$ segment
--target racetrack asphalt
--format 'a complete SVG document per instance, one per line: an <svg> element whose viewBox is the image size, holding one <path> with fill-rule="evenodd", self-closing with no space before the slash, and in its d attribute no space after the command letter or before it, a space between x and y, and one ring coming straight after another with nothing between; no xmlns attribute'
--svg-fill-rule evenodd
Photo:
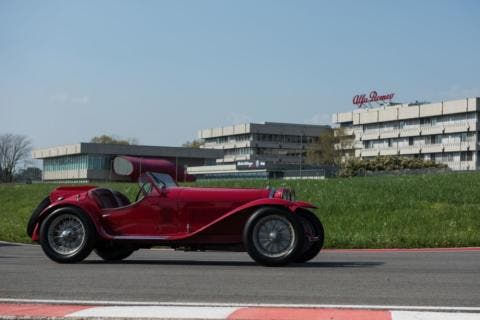
<svg viewBox="0 0 480 320"><path fill-rule="evenodd" d="M99 301L250 303L381 305L480 307L480 251L441 251L437 252L413 251L398 252L392 251L324 251L312 262L277 268L262 267L253 262L246 253L206 252L180 252L169 250L140 250L124 261L117 263L106 263L93 254L81 264L58 264L51 261L44 255L40 247L35 245L9 245L2 243L0 247L0 298L80 300Z"/></svg>

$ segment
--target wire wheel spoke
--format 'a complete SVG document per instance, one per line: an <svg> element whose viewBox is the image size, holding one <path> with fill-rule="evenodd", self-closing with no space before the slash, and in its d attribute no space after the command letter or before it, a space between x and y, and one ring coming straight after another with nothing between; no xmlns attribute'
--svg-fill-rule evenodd
<svg viewBox="0 0 480 320"><path fill-rule="evenodd" d="M255 226L253 232L253 236L254 244L258 251L263 255L274 258L283 256L290 253L294 249L295 243L295 233L291 222L285 217L278 215L269 215L260 219Z"/></svg>
<svg viewBox="0 0 480 320"><path fill-rule="evenodd" d="M48 228L48 241L51 248L53 250L59 254L64 255L69 255L74 254L80 250L83 246L85 244L86 238L85 228L82 222L77 216L70 214L62 214L55 218L50 224Z"/></svg>

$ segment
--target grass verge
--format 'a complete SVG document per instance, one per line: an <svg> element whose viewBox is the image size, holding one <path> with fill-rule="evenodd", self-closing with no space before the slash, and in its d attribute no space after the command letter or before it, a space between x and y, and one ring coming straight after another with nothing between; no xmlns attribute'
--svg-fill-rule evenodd
<svg viewBox="0 0 480 320"><path fill-rule="evenodd" d="M191 184L197 186L247 187L287 186L296 190L298 199L314 203L319 207L316 211L325 226L326 234L326 247L333 248L403 248L480 246L480 172L413 176L387 177L372 177L341 179L290 181L208 181ZM25 227L32 210L56 185L40 184L38 185L0 185L0 241L30 242L25 233ZM137 189L136 184L118 184L102 184L126 193L132 200Z"/></svg>

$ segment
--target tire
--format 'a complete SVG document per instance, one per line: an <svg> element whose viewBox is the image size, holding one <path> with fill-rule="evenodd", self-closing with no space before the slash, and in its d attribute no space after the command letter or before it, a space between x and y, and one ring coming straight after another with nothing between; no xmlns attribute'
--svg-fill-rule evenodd
<svg viewBox="0 0 480 320"><path fill-rule="evenodd" d="M130 256L135 250L131 248L127 247L124 247L116 245L106 246L107 245L103 246L99 246L94 249L94 252L101 258L106 261L119 261L124 259Z"/></svg>
<svg viewBox="0 0 480 320"><path fill-rule="evenodd" d="M249 219L244 228L243 241L246 249L251 258L260 264L267 266L281 266L293 262L303 247L304 237L303 227L296 217L288 211L274 207L264 207L256 211Z"/></svg>
<svg viewBox="0 0 480 320"><path fill-rule="evenodd" d="M43 250L48 257L52 260L61 263L75 263L84 260L91 252L95 246L96 238L96 230L91 220L82 210L72 207L64 207L56 210L44 220L40 228L40 243Z"/></svg>
<svg viewBox="0 0 480 320"><path fill-rule="evenodd" d="M315 214L309 211L305 210L298 211L298 216L304 229L305 236L303 249L301 253L295 260L295 262L300 263L309 261L318 255L322 248L324 243L324 229L322 224L318 218Z"/></svg>
<svg viewBox="0 0 480 320"><path fill-rule="evenodd" d="M38 218L38 217L42 211L50 205L50 199L48 196L42 200L32 213L32 214L28 222L26 232L27 230L27 235L31 238L33 234Z"/></svg>

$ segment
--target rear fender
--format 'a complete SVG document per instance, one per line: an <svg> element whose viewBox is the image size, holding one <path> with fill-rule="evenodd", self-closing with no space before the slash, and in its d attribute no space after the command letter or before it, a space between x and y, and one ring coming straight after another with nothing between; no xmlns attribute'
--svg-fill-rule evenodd
<svg viewBox="0 0 480 320"><path fill-rule="evenodd" d="M54 203L49 206L42 211L38 217L35 226L32 236L33 241L39 241L39 231L41 223L51 214L60 208L69 207L76 208L74 209L79 210L88 216L93 223L99 236L105 239L111 239L111 237L106 233L101 224L99 219L99 215L94 214L100 210L95 204L89 202L79 203L76 196L71 199L67 199L63 201Z"/></svg>
<svg viewBox="0 0 480 320"><path fill-rule="evenodd" d="M50 194L50 199L51 203L65 199L78 194L84 193L92 189L96 188L96 186L84 185L86 186L63 186L55 188Z"/></svg>

